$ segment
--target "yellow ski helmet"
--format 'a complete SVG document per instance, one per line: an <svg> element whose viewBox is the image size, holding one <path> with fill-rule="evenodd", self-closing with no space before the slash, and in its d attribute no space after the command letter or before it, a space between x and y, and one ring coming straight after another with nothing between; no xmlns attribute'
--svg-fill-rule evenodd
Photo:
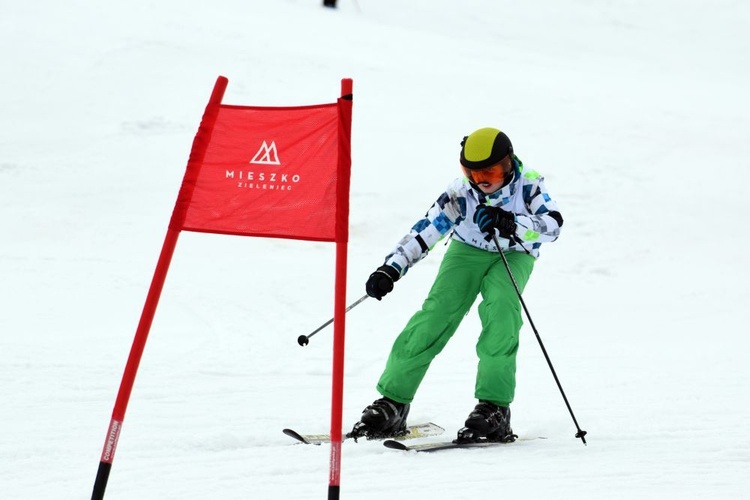
<svg viewBox="0 0 750 500"><path fill-rule="evenodd" d="M487 127L476 130L466 137L465 136L461 144L460 162L463 167L473 170L486 168L497 163L506 156L513 154L513 147L511 142L507 135L498 129Z"/></svg>

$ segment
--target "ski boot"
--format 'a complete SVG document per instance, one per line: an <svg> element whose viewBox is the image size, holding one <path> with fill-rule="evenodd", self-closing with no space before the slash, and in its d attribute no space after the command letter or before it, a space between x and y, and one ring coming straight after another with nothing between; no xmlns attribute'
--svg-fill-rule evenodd
<svg viewBox="0 0 750 500"><path fill-rule="evenodd" d="M345 436L356 440L361 437L365 437L368 439L384 439L402 436L407 433L406 426L406 419L409 413L410 405L397 402L385 397L375 401L364 409L360 421L355 424L351 432Z"/></svg>
<svg viewBox="0 0 750 500"><path fill-rule="evenodd" d="M457 436L456 443L491 442L513 442L517 437L513 432L510 425L510 409L506 407L501 407L487 401L480 401L475 407L465 422L465 427L459 430Z"/></svg>

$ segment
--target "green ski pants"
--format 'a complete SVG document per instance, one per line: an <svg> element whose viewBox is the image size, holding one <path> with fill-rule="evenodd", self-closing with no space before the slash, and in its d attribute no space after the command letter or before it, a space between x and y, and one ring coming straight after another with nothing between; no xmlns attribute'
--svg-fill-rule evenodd
<svg viewBox="0 0 750 500"><path fill-rule="evenodd" d="M520 302L500 256L454 240L450 245L444 257L434 283L420 310L415 313L395 341L377 387L378 393L400 403L411 403L418 388L432 361L442 351L480 292L483 298L477 310L483 326L476 345L476 352L479 358L474 397L507 407L513 400L515 389L516 358L519 342L519 333L522 323ZM520 290L524 289L533 269L535 258L525 253L513 251L504 253Z"/></svg>

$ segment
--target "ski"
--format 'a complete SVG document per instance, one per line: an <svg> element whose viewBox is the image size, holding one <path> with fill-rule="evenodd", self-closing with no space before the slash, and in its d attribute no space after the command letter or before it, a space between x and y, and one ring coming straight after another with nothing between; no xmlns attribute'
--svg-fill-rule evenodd
<svg viewBox="0 0 750 500"><path fill-rule="evenodd" d="M537 439L547 439L543 437L535 438L520 438L510 442L489 441L462 443L456 443L452 441L444 441L411 445L395 440L387 440L383 442L384 446L388 448L404 451L427 452L431 452L452 449L484 448L508 445L518 441L527 441Z"/></svg>
<svg viewBox="0 0 750 500"><path fill-rule="evenodd" d="M444 432L443 428L433 423L424 423L406 427L408 432L405 435L390 439L396 442L407 440L440 435ZM291 437L302 443L318 445L331 442L330 434L303 434L289 428L285 428L282 432L286 435ZM344 436L345 440L350 438Z"/></svg>

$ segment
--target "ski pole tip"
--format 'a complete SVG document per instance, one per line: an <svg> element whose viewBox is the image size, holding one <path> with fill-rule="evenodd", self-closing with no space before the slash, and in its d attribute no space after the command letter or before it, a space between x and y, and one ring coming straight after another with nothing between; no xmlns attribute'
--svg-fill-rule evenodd
<svg viewBox="0 0 750 500"><path fill-rule="evenodd" d="M588 432L584 430L580 430L576 433L575 437L581 439L584 445L588 445L587 444L585 437L587 433Z"/></svg>
<svg viewBox="0 0 750 500"><path fill-rule="evenodd" d="M308 336L304 335L300 335L297 340L298 344L301 346L305 346L309 344L309 340Z"/></svg>

